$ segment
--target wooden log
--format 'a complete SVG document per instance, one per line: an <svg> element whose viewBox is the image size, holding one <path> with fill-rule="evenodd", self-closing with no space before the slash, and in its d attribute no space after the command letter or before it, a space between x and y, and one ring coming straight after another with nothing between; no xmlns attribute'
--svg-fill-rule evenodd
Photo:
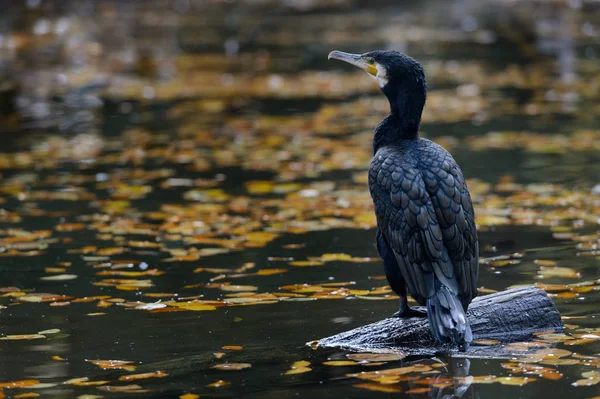
<svg viewBox="0 0 600 399"><path fill-rule="evenodd" d="M544 331L559 331L564 328L558 311L544 291L532 286L526 286L475 298L469 308L467 314L474 336L474 340L492 340L504 343L531 339L534 333ZM315 343L320 347L326 347L357 351L382 352L402 352L408 355L430 355L442 352L450 352L460 355L453 345L443 345L436 343L430 331L427 318L413 318L407 319L389 318L384 320L319 340ZM463 355L471 357L507 357L512 354L504 352L502 345L480 346L476 343ZM314 346L314 341L307 344Z"/></svg>

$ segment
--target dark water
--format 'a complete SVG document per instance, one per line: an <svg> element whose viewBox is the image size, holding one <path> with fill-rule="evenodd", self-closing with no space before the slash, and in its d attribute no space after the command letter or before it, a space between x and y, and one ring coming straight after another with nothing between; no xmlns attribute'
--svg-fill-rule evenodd
<svg viewBox="0 0 600 399"><path fill-rule="evenodd" d="M411 3L343 1L239 2L44 2L4 9L0 45L2 126L0 164L0 266L4 296L0 298L0 335L0 382L35 380L3 391L7 397L36 392L42 397L179 397L187 393L208 397L345 397L396 396L494 398L590 398L599 394L600 340L599 254L600 98L600 9L591 2L526 2L513 5L503 2ZM519 284L545 284L568 327L556 343L540 337L539 344L569 351L560 362L518 359L513 362L550 368L554 378L506 367L509 360L471 359L467 375L477 377L471 385L439 387L444 378L460 375L459 361L440 354L439 359L405 359L378 365L328 366L323 362L346 359L347 352L308 348L304 343L389 317L398 307L393 295L381 291L314 298L312 292L295 292L286 285L355 282L346 289L369 290L386 286L374 243L372 212L364 178L370 157L370 133L387 109L374 81L350 68L325 61L328 51L339 48L353 53L388 47L402 50L424 63L430 91L422 127L423 134L447 147L465 171L475 201L482 258L479 286L498 291ZM421 364L430 365L445 362L438 374L410 374L416 378L386 386L396 392L379 392L355 385L369 383L347 374ZM142 304L183 298L219 301L216 310L178 311L174 304L155 311L134 308ZM343 254L375 261L358 263L340 259L309 267L295 266L289 258L302 261L325 254ZM128 360L137 370L103 370L87 360ZM536 379L519 386L480 382L481 375ZM252 364L251 368L231 372L210 368L223 362ZM518 264L489 263L491 257L521 252ZM307 373L285 375L295 361L311 362ZM123 376L160 371L169 376L128 380ZM128 286L108 279L151 280L147 286ZM11 335L42 334L29 340L12 340ZM205 248L226 248L225 253L212 255ZM114 390L134 383L131 394ZM253 300L228 302L235 294ZM109 275L152 270L154 274ZM221 387L209 386L220 379L231 384ZM88 377L79 387L69 379ZM265 269L283 269L271 274L256 274ZM587 377L589 386L571 385ZM272 294L299 294L292 299Z"/></svg>

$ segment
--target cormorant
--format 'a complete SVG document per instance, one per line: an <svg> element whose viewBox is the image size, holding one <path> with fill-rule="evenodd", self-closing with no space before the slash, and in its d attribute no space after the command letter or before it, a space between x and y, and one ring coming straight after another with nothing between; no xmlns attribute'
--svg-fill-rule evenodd
<svg viewBox="0 0 600 399"><path fill-rule="evenodd" d="M368 178L370 191L374 204L378 228L376 238L378 251L383 261L388 284L400 298L400 310L394 315L400 317L425 316L424 312L408 307L407 292L420 304L427 307L427 315L433 335L439 342L457 344L462 351L466 350L472 341L472 332L465 313L472 300L477 294L478 260L478 243L472 203L462 171L449 152L436 143L420 137L418 132L427 89L423 68L415 59L396 51L374 51L360 55L332 51L327 58L340 60L361 68L377 81L390 103L390 114L375 128L373 142L374 157L371 162Z"/></svg>

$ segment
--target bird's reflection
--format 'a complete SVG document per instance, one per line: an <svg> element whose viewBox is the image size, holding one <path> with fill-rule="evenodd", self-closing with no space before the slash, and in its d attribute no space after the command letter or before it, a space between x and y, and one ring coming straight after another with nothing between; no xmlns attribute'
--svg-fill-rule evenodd
<svg viewBox="0 0 600 399"><path fill-rule="evenodd" d="M470 374L470 363L469 359L462 359L448 358L446 367L438 369L441 373L437 377L432 379L430 385L429 398L442 399L458 398L465 399L474 399L479 398L475 385L471 385L473 378Z"/></svg>

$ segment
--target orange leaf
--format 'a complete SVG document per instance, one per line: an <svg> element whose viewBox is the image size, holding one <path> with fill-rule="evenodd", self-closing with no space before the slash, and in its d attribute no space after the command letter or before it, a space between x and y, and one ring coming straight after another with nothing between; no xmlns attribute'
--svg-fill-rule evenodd
<svg viewBox="0 0 600 399"><path fill-rule="evenodd" d="M36 380L19 380L15 381L5 382L0 382L0 389L7 388L7 389L18 388L24 388L36 385L40 383L40 381Z"/></svg>
<svg viewBox="0 0 600 399"><path fill-rule="evenodd" d="M169 375L161 371L154 371L156 372L151 372L139 374L127 375L119 377L120 382L121 381L131 381L150 378L163 378Z"/></svg>
<svg viewBox="0 0 600 399"><path fill-rule="evenodd" d="M243 348L242 346L236 345L226 345L228 346L223 346L222 349L227 350L241 351Z"/></svg>

